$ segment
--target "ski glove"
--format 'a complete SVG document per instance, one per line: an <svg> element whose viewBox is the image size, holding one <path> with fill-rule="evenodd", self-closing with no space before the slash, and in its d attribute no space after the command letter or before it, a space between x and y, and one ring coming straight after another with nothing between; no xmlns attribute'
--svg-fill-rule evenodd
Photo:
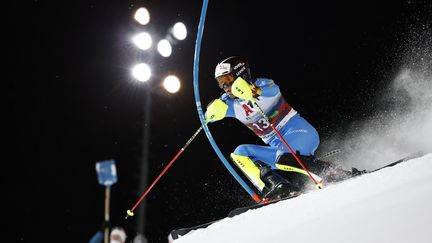
<svg viewBox="0 0 432 243"><path fill-rule="evenodd" d="M238 77L233 83L231 87L231 91L233 95L237 97L245 100L249 100L254 102L256 101L256 97L258 97L261 92L261 89L243 79L244 78Z"/></svg>
<svg viewBox="0 0 432 243"><path fill-rule="evenodd" d="M226 114L228 107L228 105L220 99L215 99L207 106L207 110L205 115L206 119L206 122L213 122L218 121L224 118Z"/></svg>

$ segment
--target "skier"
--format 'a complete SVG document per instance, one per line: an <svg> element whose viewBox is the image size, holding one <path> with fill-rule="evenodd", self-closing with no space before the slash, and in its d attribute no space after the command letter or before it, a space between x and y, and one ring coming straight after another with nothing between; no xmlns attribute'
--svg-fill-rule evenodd
<svg viewBox="0 0 432 243"><path fill-rule="evenodd" d="M347 177L351 174L330 163L322 161L315 161L314 156L315 152L319 145L319 135L316 129L297 112L291 105L287 103L282 95L278 86L273 80L265 78L251 78L248 62L239 56L231 56L216 65L215 76L219 86L224 92L220 97L209 104L206 111L206 119L212 122L228 117L236 118L261 138L266 145L243 144L238 146L229 156L258 190L263 198L272 199L291 195L304 189L305 182L308 178L307 173L300 165L272 128L271 123L276 128L309 171L319 176L332 171L342 172L342 177ZM291 171L289 176L281 176L280 170ZM261 108L267 117L262 116ZM342 178L331 178L334 180Z"/></svg>

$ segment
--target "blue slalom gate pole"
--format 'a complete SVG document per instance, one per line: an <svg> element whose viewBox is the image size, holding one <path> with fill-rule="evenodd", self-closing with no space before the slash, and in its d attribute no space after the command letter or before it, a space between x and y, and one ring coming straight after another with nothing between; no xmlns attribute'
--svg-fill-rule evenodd
<svg viewBox="0 0 432 243"><path fill-rule="evenodd" d="M204 0L201 12L201 15L198 28L195 50L194 59L193 76L194 92L197 109L198 113L201 123L206 135L214 150L222 162L229 171L253 199L257 202L261 202L261 199L251 188L238 174L231 165L226 159L218 147L211 134L206 123L204 113L203 114L200 98L198 81L199 59L200 50L201 46L201 42L203 31L206 13L207 12L208 0Z"/></svg>

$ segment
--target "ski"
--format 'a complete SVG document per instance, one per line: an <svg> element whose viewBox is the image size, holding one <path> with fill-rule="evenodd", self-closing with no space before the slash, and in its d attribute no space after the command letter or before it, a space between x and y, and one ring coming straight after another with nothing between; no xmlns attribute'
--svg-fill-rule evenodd
<svg viewBox="0 0 432 243"><path fill-rule="evenodd" d="M233 217L237 215L239 215L249 210L254 209L260 208L271 204L286 200L294 198L299 196L303 194L301 193L300 193L286 197L275 199L265 202L248 206L236 208L230 211L230 212L228 215L228 217Z"/></svg>
<svg viewBox="0 0 432 243"><path fill-rule="evenodd" d="M296 194L291 196L290 196L271 200L264 203L261 203L243 207L236 208L230 211L227 217L230 218L243 213L249 210L258 208L282 201L297 197L298 196L302 194ZM221 220L222 219L218 219L213 221L202 224L196 226L190 227L185 228L175 229L170 232L168 236L169 242L171 242L181 237L194 230L201 229L208 227L208 226Z"/></svg>
<svg viewBox="0 0 432 243"><path fill-rule="evenodd" d="M303 192L295 195L278 199L276 199L263 203L256 204L248 206L237 208L232 210L228 215L228 217L232 217L243 213L251 209L255 209L259 208L278 202L297 197L304 194L309 193L307 192ZM366 174L375 172L388 167L391 167L405 161L415 158L421 157L424 154L420 153L418 153L403 158L399 160L386 165L382 166L370 171L366 171L356 176L348 178L347 179L336 182L331 183L327 183L327 185L330 185L344 182L344 181ZM335 150L335 152L341 152L336 150Z"/></svg>
<svg viewBox="0 0 432 243"><path fill-rule="evenodd" d="M205 228L210 225L216 222L221 220L222 219L217 219L219 220L216 220L202 224L195 226L185 228L177 229L172 230L168 236L169 243L170 242L171 242L185 235L191 231L203 228Z"/></svg>
<svg viewBox="0 0 432 243"><path fill-rule="evenodd" d="M253 205L236 208L230 211L227 217L231 218L232 217L239 215L248 211L248 210L260 208L269 205L294 198L309 192L304 192L300 193L294 195L282 198L276 199L263 203L255 204ZM391 167L406 161L413 159L418 158L426 154L422 152L418 152L391 163L385 165L369 171L366 171L356 176L351 177L347 179L333 183L327 184L328 185L342 183L347 180L356 178L360 176L376 172L385 168ZM171 242L177 239L186 234L194 230L205 228L212 224L217 222L221 220L221 219L191 227L178 229L176 229L171 231L168 237L170 243Z"/></svg>
<svg viewBox="0 0 432 243"><path fill-rule="evenodd" d="M418 152L411 155L405 157L392 163L382 166L373 170L366 172L368 173L372 173L380 170L386 168L391 167L400 163L413 159L421 157L426 154L423 152Z"/></svg>

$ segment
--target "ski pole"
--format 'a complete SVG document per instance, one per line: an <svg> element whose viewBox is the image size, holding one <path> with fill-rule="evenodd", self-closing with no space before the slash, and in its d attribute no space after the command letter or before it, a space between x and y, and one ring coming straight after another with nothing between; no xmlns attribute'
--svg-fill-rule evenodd
<svg viewBox="0 0 432 243"><path fill-rule="evenodd" d="M335 149L335 150L330 151L323 155L315 159L316 160L320 160L325 158L328 157L332 156L341 152L343 152L339 149Z"/></svg>
<svg viewBox="0 0 432 243"><path fill-rule="evenodd" d="M200 132L202 130L202 126L199 127L199 128L186 143L178 152L168 164L164 169L153 182L148 188L142 195L132 208L133 209L127 210L127 214L125 218L126 219L130 216L134 216L134 211L135 209L146 196L153 187L157 182L169 168L180 155L186 148L194 139Z"/></svg>
<svg viewBox="0 0 432 243"><path fill-rule="evenodd" d="M322 188L322 184L317 182L310 173L309 171L297 156L295 153L283 137L270 121L270 120L263 110L261 108L257 103L255 100L254 103L258 108L260 112L263 116L269 123L271 127L276 133L281 140L290 151L291 153L304 170L306 171L308 175L313 181L318 189L320 189Z"/></svg>

